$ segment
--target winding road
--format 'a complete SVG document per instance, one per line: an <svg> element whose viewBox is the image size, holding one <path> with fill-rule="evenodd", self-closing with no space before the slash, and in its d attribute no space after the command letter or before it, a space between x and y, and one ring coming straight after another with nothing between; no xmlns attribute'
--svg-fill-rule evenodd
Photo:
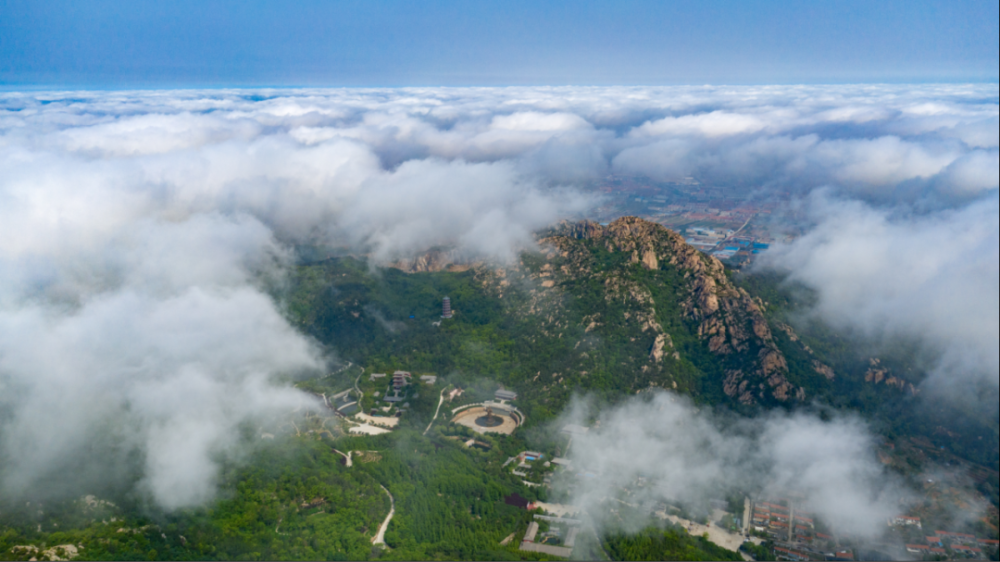
<svg viewBox="0 0 1000 562"><path fill-rule="evenodd" d="M394 499L391 493L384 486L380 485L389 497L391 504L390 512L380 526L376 535L372 540L372 544L385 544L384 537L386 531L389 523L394 515Z"/></svg>

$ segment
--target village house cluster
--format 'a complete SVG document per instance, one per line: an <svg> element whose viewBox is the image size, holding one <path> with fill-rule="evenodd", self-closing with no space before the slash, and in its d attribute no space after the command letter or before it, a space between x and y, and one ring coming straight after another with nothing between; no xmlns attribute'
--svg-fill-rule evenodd
<svg viewBox="0 0 1000 562"><path fill-rule="evenodd" d="M757 536L769 538L773 543L775 558L779 560L856 560L856 553L850 548L842 547L842 537L838 537L833 531L821 532L811 514L785 498L753 502L748 530ZM937 530L932 534L924 535L921 542L908 542L905 546L905 552L919 559L987 559L990 554L996 555L998 540L980 538L970 534ZM922 521L919 517L900 515L888 519L887 524L911 537L923 531Z"/></svg>
<svg viewBox="0 0 1000 562"><path fill-rule="evenodd" d="M796 507L794 503L786 499L770 499L752 503L750 520L747 525L750 531L759 536L764 536L775 542L775 558L789 560L855 560L854 553L849 549L841 548L837 539L831 533L818 532L813 514L805 509Z"/></svg>
<svg viewBox="0 0 1000 562"><path fill-rule="evenodd" d="M909 553L924 557L940 556L950 559L962 558L971 559L987 559L987 550L995 553L999 545L997 540L979 538L971 534L951 532L936 530L933 535L925 536L923 543L907 543L905 549ZM890 526L915 525L921 529L919 518L907 517L897 517L890 521Z"/></svg>

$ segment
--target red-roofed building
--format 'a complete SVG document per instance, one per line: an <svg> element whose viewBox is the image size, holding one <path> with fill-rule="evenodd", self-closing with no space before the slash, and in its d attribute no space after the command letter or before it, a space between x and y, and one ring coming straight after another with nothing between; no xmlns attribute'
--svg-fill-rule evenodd
<svg viewBox="0 0 1000 562"><path fill-rule="evenodd" d="M972 545L977 544L977 540L975 536L970 534L949 532L939 531L935 531L935 534L942 538L940 539L946 540L954 544L963 544Z"/></svg>
<svg viewBox="0 0 1000 562"><path fill-rule="evenodd" d="M940 537L936 536L927 536L926 538L926 542L931 545L942 546L943 544Z"/></svg>
<svg viewBox="0 0 1000 562"><path fill-rule="evenodd" d="M1000 546L1000 541L992 539L977 539L978 543L985 546L994 547Z"/></svg>
<svg viewBox="0 0 1000 562"><path fill-rule="evenodd" d="M948 532L937 530L935 534L944 538L952 538L975 539L975 535L960 533Z"/></svg>
<svg viewBox="0 0 1000 562"><path fill-rule="evenodd" d="M774 547L776 557L782 557L787 559L796 561L803 560L811 560L807 554L780 547Z"/></svg>
<svg viewBox="0 0 1000 562"><path fill-rule="evenodd" d="M960 552L964 554L978 554L982 552L980 548L974 547L958 544L951 546L951 549L956 552Z"/></svg>

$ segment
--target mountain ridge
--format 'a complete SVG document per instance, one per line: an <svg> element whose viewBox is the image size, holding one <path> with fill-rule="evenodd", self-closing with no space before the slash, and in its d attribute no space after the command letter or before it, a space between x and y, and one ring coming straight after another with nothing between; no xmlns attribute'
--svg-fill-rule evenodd
<svg viewBox="0 0 1000 562"><path fill-rule="evenodd" d="M608 252L622 252L629 255L629 263L654 272L663 268L678 268L688 282L681 297L685 316L697 324L697 336L706 341L710 351L718 356L735 355L749 361L753 368L727 368L724 384L725 395L747 405L757 403L763 392L768 391L779 401L805 399L805 388L792 385L787 378L788 367L784 355L775 343L770 328L757 302L743 289L735 286L726 275L724 266L718 259L704 254L687 244L680 235L656 223L630 216L620 218L605 226L589 221L562 224L541 241L555 246L576 264L580 273L587 273L579 263L584 259L579 250L570 240L590 240L603 242ZM653 356L661 356L663 345L671 339L668 333L662 338L658 337L652 350ZM663 333L662 327L651 319L648 325L659 333ZM615 292L614 282L609 278L610 289ZM748 357L752 348L756 351L756 357Z"/></svg>

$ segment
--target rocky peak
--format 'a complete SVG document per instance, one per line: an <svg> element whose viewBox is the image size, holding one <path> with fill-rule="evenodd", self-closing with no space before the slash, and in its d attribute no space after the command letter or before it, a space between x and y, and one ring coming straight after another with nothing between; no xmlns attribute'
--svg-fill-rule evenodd
<svg viewBox="0 0 1000 562"><path fill-rule="evenodd" d="M725 393L743 403L753 403L763 397L766 389L776 398L783 401L793 397L804 398L804 390L794 388L786 378L788 370L786 359L773 340L770 328L760 308L748 294L732 284L721 262L688 245L680 235L659 224L632 216L620 218L605 226L589 221L561 224L544 242L559 248L566 257L575 251L573 240L589 240L600 242L610 251L631 254L629 262L650 270L675 269L684 276L686 288L677 296L688 320L694 323L697 336L704 340L713 354L735 358L742 357L743 368L728 370L724 386ZM668 340L658 336L650 356L655 361L662 357L663 342ZM621 293L624 282L605 283L608 293ZM577 272L584 275L590 271L584 265ZM636 288L629 288L630 293L637 293Z"/></svg>

